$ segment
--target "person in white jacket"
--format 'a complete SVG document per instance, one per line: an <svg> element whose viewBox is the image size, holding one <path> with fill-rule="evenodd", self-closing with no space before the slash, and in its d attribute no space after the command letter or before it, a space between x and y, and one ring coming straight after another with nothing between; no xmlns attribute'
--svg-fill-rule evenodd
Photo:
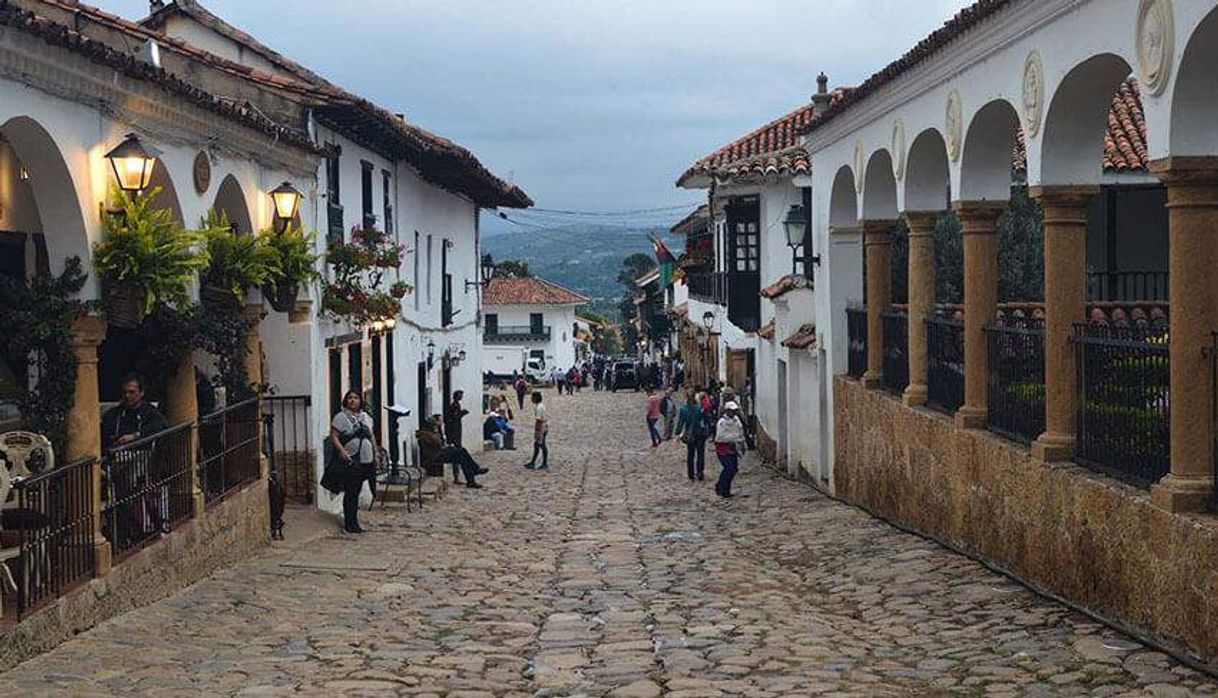
<svg viewBox="0 0 1218 698"><path fill-rule="evenodd" d="M745 450L745 442L744 427L738 415L739 407L735 401L727 401L723 407L723 413L717 423L714 441L717 456L722 466L721 472L716 485L716 493L720 496L726 498L732 497L731 488L732 482L738 470L739 457Z"/></svg>

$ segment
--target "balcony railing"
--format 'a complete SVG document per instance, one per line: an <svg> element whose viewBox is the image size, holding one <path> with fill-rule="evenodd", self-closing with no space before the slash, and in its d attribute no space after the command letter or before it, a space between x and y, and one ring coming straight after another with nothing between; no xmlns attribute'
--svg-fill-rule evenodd
<svg viewBox="0 0 1218 698"><path fill-rule="evenodd" d="M690 297L696 300L712 304L727 305L727 274L723 272L699 272L689 274L686 279L689 290Z"/></svg>
<svg viewBox="0 0 1218 698"><path fill-rule="evenodd" d="M1144 487L1157 481L1170 470L1170 352L1166 330L1130 328L1080 324L1075 326L1072 338L1076 351L1079 408L1075 460L1083 465Z"/></svg>
<svg viewBox="0 0 1218 698"><path fill-rule="evenodd" d="M548 325L539 327L538 326L507 326L487 327L484 332L484 342L508 342L541 341L549 340L553 329Z"/></svg>
<svg viewBox="0 0 1218 698"><path fill-rule="evenodd" d="M927 341L928 407L952 415L964 402L964 326L962 321L941 316L925 318L927 329Z"/></svg>
<svg viewBox="0 0 1218 698"><path fill-rule="evenodd" d="M853 378L861 378L866 371L867 363L867 313L865 308L847 308L848 358L848 375Z"/></svg>
<svg viewBox="0 0 1218 698"><path fill-rule="evenodd" d="M884 343L883 348L883 385L887 391L900 395L909 383L908 317L905 313L895 312L885 312L882 317Z"/></svg>
<svg viewBox="0 0 1218 698"><path fill-rule="evenodd" d="M1165 271L1121 271L1119 272L1088 272L1087 277L1087 300L1092 301L1132 302L1137 301L1169 301L1169 274Z"/></svg>
<svg viewBox="0 0 1218 698"><path fill-rule="evenodd" d="M252 398L199 418L199 477L206 504L210 505L229 493L260 478L260 430L262 421L257 398Z"/></svg>
<svg viewBox="0 0 1218 698"><path fill-rule="evenodd" d="M1043 320L1028 318L1009 317L1003 319L1001 324L985 328L987 343L987 425L990 430L1025 444L1035 439L1044 431L1045 417L1044 341L1045 333Z"/></svg>
<svg viewBox="0 0 1218 698"><path fill-rule="evenodd" d="M193 516L192 449L193 424L184 423L173 428L114 449L104 458L105 486L105 503L103 507L104 532L109 540L116 559L141 547L144 543L157 538Z"/></svg>
<svg viewBox="0 0 1218 698"><path fill-rule="evenodd" d="M275 472L288 498L303 503L312 503L315 492L314 457L315 453L311 427L311 397L306 395L293 396L270 396L264 397L262 406L266 437L266 449L271 461L271 469Z"/></svg>
<svg viewBox="0 0 1218 698"><path fill-rule="evenodd" d="M56 598L69 588L94 576L93 520L94 504L93 474L95 461L90 457L15 482L12 497L14 508L6 510L15 521L0 532L0 548L10 548L10 543L20 551L15 564L8 562L17 585L17 614L18 620L43 604Z"/></svg>

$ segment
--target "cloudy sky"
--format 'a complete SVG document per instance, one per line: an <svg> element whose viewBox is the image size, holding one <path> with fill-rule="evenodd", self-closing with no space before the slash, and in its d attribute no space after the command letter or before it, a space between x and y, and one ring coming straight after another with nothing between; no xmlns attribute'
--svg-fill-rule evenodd
<svg viewBox="0 0 1218 698"><path fill-rule="evenodd" d="M966 0L448 0L203 0L204 6L337 83L468 147L499 175L521 184L542 208L612 211L694 204L703 196L674 189L675 178L698 157L803 103L815 89L815 77L822 69L835 85L854 85L898 56L966 4ZM147 0L88 0L131 19L147 14Z"/></svg>

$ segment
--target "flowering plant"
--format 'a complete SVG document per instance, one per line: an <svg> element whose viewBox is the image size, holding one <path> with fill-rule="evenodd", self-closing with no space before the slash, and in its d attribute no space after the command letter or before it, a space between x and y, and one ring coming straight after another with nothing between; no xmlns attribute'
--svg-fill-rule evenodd
<svg viewBox="0 0 1218 698"><path fill-rule="evenodd" d="M397 281L383 289L385 272L400 267L405 250L404 246L393 241L386 233L375 228L354 227L351 232L349 241L332 244L326 255L326 260L333 270L333 280L324 284L322 298L322 312L336 319L345 319L362 324L397 317L401 311L401 299L413 289L408 283Z"/></svg>

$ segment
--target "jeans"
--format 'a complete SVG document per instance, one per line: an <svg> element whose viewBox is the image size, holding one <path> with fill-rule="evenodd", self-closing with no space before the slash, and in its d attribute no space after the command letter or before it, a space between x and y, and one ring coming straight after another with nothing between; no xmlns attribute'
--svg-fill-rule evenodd
<svg viewBox="0 0 1218 698"><path fill-rule="evenodd" d="M361 468L351 465L343 491L343 505L344 527L348 530L360 528L358 518L359 498L365 478Z"/></svg>
<svg viewBox="0 0 1218 698"><path fill-rule="evenodd" d="M716 485L716 492L722 496L730 496L732 482L738 470L738 455L734 452L729 454L716 454L722 466L722 469Z"/></svg>
<svg viewBox="0 0 1218 698"><path fill-rule="evenodd" d="M436 462L440 464L451 463L454 481L458 479L458 473L464 476L467 485L475 484L475 478L480 467L465 448L458 446L449 446L440 450L436 457Z"/></svg>
<svg viewBox="0 0 1218 698"><path fill-rule="evenodd" d="M662 440L661 436L657 429L658 418L649 417L646 419L651 441L653 446L657 446L661 444Z"/></svg>
<svg viewBox="0 0 1218 698"><path fill-rule="evenodd" d="M505 436L503 432L492 432L490 436L495 445L495 450L503 450L505 445Z"/></svg>
<svg viewBox="0 0 1218 698"><path fill-rule="evenodd" d="M543 431L535 438L533 454L529 465L535 465L539 454L542 456L542 466L548 466L548 447L546 441L548 432Z"/></svg>
<svg viewBox="0 0 1218 698"><path fill-rule="evenodd" d="M705 467L705 437L698 438L690 437L687 443L687 471L689 479L703 479Z"/></svg>

